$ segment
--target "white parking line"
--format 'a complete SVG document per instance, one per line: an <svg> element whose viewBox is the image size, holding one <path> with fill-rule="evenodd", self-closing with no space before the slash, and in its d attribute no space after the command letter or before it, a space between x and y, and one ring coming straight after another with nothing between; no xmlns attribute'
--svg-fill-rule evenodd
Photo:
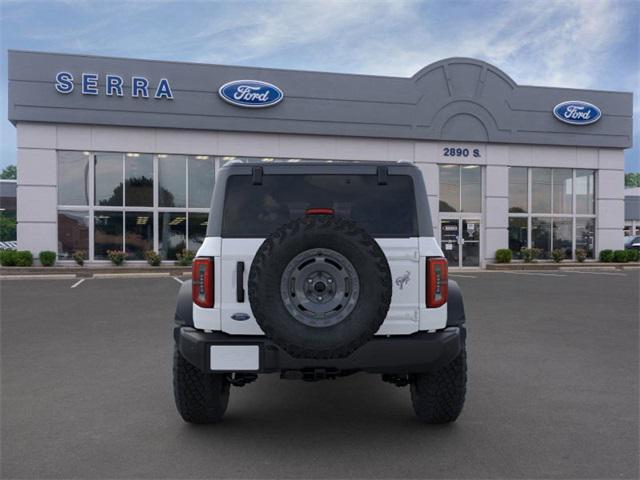
<svg viewBox="0 0 640 480"><path fill-rule="evenodd" d="M567 276L564 274L545 273L529 272L520 272L508 271L504 271L500 273L510 274L521 275L543 276L563 277Z"/></svg>
<svg viewBox="0 0 640 480"><path fill-rule="evenodd" d="M177 277L173 276L172 278L178 282L178 283L182 284L184 282Z"/></svg>
<svg viewBox="0 0 640 480"><path fill-rule="evenodd" d="M468 275L453 274L449 274L450 277L454 277L471 278L477 278L476 276Z"/></svg>
<svg viewBox="0 0 640 480"><path fill-rule="evenodd" d="M83 278L79 280L70 287L71 288L75 288L85 281L86 279L87 278Z"/></svg>
<svg viewBox="0 0 640 480"><path fill-rule="evenodd" d="M589 274L596 275L603 275L622 276L626 276L626 274L622 273L603 272L591 271L585 271L571 270L571 273Z"/></svg>

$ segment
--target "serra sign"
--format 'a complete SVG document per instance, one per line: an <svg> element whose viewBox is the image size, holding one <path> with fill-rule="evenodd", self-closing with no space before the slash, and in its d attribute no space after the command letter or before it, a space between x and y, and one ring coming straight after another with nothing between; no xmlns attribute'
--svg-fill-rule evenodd
<svg viewBox="0 0 640 480"><path fill-rule="evenodd" d="M169 81L165 78L161 78L154 90L150 87L150 82L146 77L140 76L131 76L130 91L131 97L150 98L150 91L155 99L173 99L173 94ZM123 77L113 74L106 74L104 78L104 94L108 96L116 96L120 97L124 96L124 81ZM101 89L99 85L99 75L94 73L82 73L80 79L80 90L83 95L99 95ZM59 93L66 94L72 93L75 89L74 78L70 72L63 71L56 74L55 88Z"/></svg>
<svg viewBox="0 0 640 480"><path fill-rule="evenodd" d="M262 108L272 106L280 102L284 97L282 90L273 84L256 80L236 80L225 84L220 87L218 91L221 98L225 101L236 106L250 108Z"/></svg>

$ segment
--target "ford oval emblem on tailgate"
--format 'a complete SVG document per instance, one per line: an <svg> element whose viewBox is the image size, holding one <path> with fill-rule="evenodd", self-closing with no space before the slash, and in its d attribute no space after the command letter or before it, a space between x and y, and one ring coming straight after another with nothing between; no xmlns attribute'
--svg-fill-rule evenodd
<svg viewBox="0 0 640 480"><path fill-rule="evenodd" d="M250 315L245 313L236 313L232 315L231 314L231 318L234 320L239 321L245 321L249 319L250 317Z"/></svg>
<svg viewBox="0 0 640 480"><path fill-rule="evenodd" d="M278 103L283 99L284 95L281 89L274 85L269 83L256 80L237 80L222 85L219 89L219 94L221 98L227 102L240 107L256 108L260 108L272 106Z"/></svg>

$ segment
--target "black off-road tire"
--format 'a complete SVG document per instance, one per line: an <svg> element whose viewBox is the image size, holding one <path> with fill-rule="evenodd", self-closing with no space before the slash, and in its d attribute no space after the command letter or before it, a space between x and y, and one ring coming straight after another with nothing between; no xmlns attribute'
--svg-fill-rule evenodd
<svg viewBox="0 0 640 480"><path fill-rule="evenodd" d="M427 424L438 424L454 422L461 412L465 401L467 372L466 359L466 350L464 346L459 355L449 364L434 372L411 375L411 397L414 410L418 418Z"/></svg>
<svg viewBox="0 0 640 480"><path fill-rule="evenodd" d="M374 239L354 222L344 217L324 215L313 215L294 220L280 227L265 240L256 254L251 266L248 282L249 301L258 324L269 338L294 357L324 359L345 357L371 339L386 317L391 302L392 286L390 269L383 251ZM356 305L347 316L336 324L320 327L308 325L298 320L286 308L281 293L281 280L287 266L297 255L315 248L332 250L344 256L352 264L359 278L359 294Z"/></svg>
<svg viewBox="0 0 640 480"><path fill-rule="evenodd" d="M224 374L207 374L202 372L186 360L175 345L174 352L173 379L174 394L176 406L182 418L188 423L203 424L217 423L221 420L227 408L229 397L230 384Z"/></svg>

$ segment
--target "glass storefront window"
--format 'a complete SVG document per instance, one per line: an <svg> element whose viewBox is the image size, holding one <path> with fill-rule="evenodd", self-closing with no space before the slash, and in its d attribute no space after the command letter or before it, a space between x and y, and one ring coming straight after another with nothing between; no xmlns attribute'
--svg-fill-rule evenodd
<svg viewBox="0 0 640 480"><path fill-rule="evenodd" d="M550 251L554 249L563 249L568 260L575 257L573 249L584 248L588 258L594 258L595 218L595 171L582 169L562 169L509 167L509 216L509 245L517 259L516 250L527 245L526 240L523 246L518 240L517 231L526 228L526 222L531 221L531 242L528 246L532 248L540 248L544 253L542 258L549 258ZM521 207L526 198L527 184L531 192L531 204L529 209Z"/></svg>
<svg viewBox="0 0 640 480"><path fill-rule="evenodd" d="M125 217L125 251L128 253L127 260L144 260L144 255L146 251L153 250L153 212L126 212Z"/></svg>
<svg viewBox="0 0 640 480"><path fill-rule="evenodd" d="M439 165L439 175L440 197L439 208L440 212L458 212L460 209L460 167L456 165Z"/></svg>
<svg viewBox="0 0 640 480"><path fill-rule="evenodd" d="M161 207L186 207L186 157L177 155L158 155L158 179L159 183L158 196L158 205Z"/></svg>
<svg viewBox="0 0 640 480"><path fill-rule="evenodd" d="M195 208L197 207L206 208L210 207L212 194L214 183L214 162L213 157L205 156L190 156L188 159L188 178L189 182L188 189L188 204L189 208Z"/></svg>
<svg viewBox="0 0 640 480"><path fill-rule="evenodd" d="M119 153L96 153L95 156L94 176L95 180L95 205L100 206L123 206L123 156Z"/></svg>
<svg viewBox="0 0 640 480"><path fill-rule="evenodd" d="M512 252L514 258L520 258L520 253L521 249L527 247L528 243L528 228L527 224L528 222L527 218L519 217L511 217L509 220L508 230L509 240L509 248Z"/></svg>
<svg viewBox="0 0 640 480"><path fill-rule="evenodd" d="M575 173L576 177L575 182L576 212L578 214L595 214L595 172L592 170L576 170Z"/></svg>
<svg viewBox="0 0 640 480"><path fill-rule="evenodd" d="M526 213L528 210L528 176L526 167L509 167L509 213Z"/></svg>
<svg viewBox="0 0 640 480"><path fill-rule="evenodd" d="M573 192L572 183L573 171L570 169L553 169L553 213L560 214L572 214L572 198Z"/></svg>
<svg viewBox="0 0 640 480"><path fill-rule="evenodd" d="M464 165L461 169L461 212L481 212L482 198L481 176L482 172L481 167L477 165Z"/></svg>
<svg viewBox="0 0 640 480"><path fill-rule="evenodd" d="M60 259L71 259L74 252L80 250L84 251L88 256L89 248L89 211L66 211L62 210L58 212L57 220L58 222L58 255Z"/></svg>
<svg viewBox="0 0 640 480"><path fill-rule="evenodd" d="M74 250L86 250L90 260L108 260L107 250L126 250L129 260L143 261L145 252L153 249L156 241L163 258L175 259L178 251L187 248L197 250L206 236L207 220L215 178L215 165L218 157L138 153L57 151L59 225L58 234L60 259L70 259ZM93 218L94 228L90 228L89 218ZM74 211L76 205L87 210ZM165 212L166 208L178 211Z"/></svg>
<svg viewBox="0 0 640 480"><path fill-rule="evenodd" d="M584 249L587 253L587 258L594 258L595 240L595 218L576 218L576 227L575 231L576 245L576 249Z"/></svg>
<svg viewBox="0 0 640 480"><path fill-rule="evenodd" d="M110 212L96 211L94 214L94 259L108 259L107 250L123 250L123 212Z"/></svg>
<svg viewBox="0 0 640 480"><path fill-rule="evenodd" d="M531 209L532 213L551 213L551 169L547 168L531 168L531 175L532 204Z"/></svg>
<svg viewBox="0 0 640 480"><path fill-rule="evenodd" d="M186 248L186 212L159 212L158 219L159 245L159 253L163 259L177 259L176 254Z"/></svg>
<svg viewBox="0 0 640 480"><path fill-rule="evenodd" d="M90 152L60 151L58 155L58 205L89 205L89 168Z"/></svg>
<svg viewBox="0 0 640 480"><path fill-rule="evenodd" d="M557 218L553 218L553 249L559 249L563 250L565 254L565 258L570 259L573 257L572 246L572 233L573 227L572 222L572 218L569 217L565 218Z"/></svg>
<svg viewBox="0 0 640 480"><path fill-rule="evenodd" d="M144 206L148 207L153 206L153 156L148 154L128 153L125 156L125 198L126 206Z"/></svg>
<svg viewBox="0 0 640 480"><path fill-rule="evenodd" d="M551 243L551 219L543 217L533 217L531 220L531 238L532 248L536 248L540 250L540 258L546 259L550 257Z"/></svg>
<svg viewBox="0 0 640 480"><path fill-rule="evenodd" d="M189 213L188 215L189 223L188 221L189 237L188 248L194 252L198 250L202 244L206 235L208 220L208 213Z"/></svg>

